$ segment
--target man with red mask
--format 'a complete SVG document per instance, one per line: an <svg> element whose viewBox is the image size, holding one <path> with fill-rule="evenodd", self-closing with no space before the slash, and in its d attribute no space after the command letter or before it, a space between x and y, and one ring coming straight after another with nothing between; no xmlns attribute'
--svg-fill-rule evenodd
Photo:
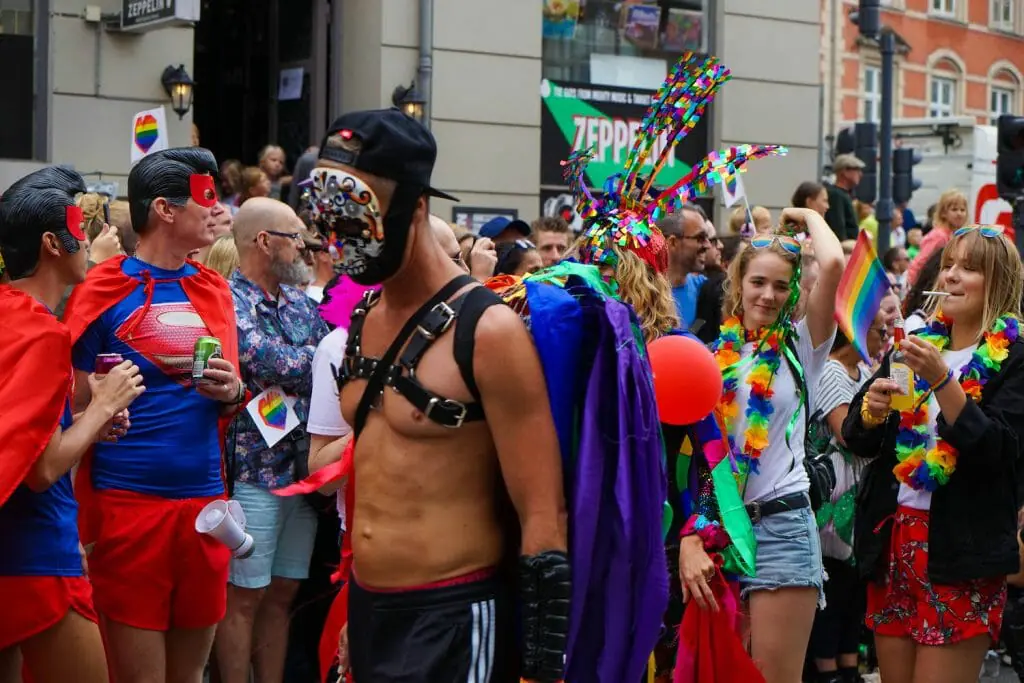
<svg viewBox="0 0 1024 683"><path fill-rule="evenodd" d="M11 284L0 284L0 317L6 329L0 352L0 392L9 399L0 410L0 581L0 681L19 680L20 660L34 683L54 683L71 680L87 683L107 683L108 673L88 580L84 575L70 472L91 445L102 437L115 440L129 425L121 412L145 390L138 368L126 360L100 378L88 376L93 401L73 420L70 406L72 378L70 333L52 313L66 288L82 282L86 275L87 253L81 210L74 203L76 194L86 190L82 177L68 169L51 165L16 181L0 199L0 281L7 270Z"/></svg>
<svg viewBox="0 0 1024 683"><path fill-rule="evenodd" d="M215 627L225 614L229 550L212 538L196 533L195 518L208 502L224 496L219 422L239 408L246 394L237 372L237 333L231 295L224 278L186 257L213 242L216 235L210 214L217 201L214 182L217 165L213 154L200 147L160 151L144 158L132 170L127 183L132 223L140 238L135 256L110 259L94 268L69 301L65 315L74 342L73 359L78 379L76 403L89 399L85 376L93 370L97 353L116 353L140 366L148 391L132 408L132 430L116 444L99 444L79 471L76 492L82 506L80 526L84 543L94 544L89 560L96 607L102 619L112 677L120 683L157 680L199 681L212 645ZM191 370L196 339L213 335L221 342L223 358L210 358L202 381L193 383Z"/></svg>

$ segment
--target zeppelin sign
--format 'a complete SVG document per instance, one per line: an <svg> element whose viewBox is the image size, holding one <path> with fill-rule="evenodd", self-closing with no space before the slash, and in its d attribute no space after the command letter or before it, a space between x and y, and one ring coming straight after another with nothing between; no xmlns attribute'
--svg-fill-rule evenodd
<svg viewBox="0 0 1024 683"><path fill-rule="evenodd" d="M139 32L162 27L177 25L187 25L198 21L200 13L200 0L122 0L121 23L121 30Z"/></svg>

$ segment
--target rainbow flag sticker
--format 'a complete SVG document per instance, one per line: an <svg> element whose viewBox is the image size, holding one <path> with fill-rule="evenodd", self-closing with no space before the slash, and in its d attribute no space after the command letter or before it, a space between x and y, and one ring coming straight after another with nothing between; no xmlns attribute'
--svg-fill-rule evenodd
<svg viewBox="0 0 1024 683"><path fill-rule="evenodd" d="M157 120L151 113L144 112L136 116L133 128L134 143L139 150L144 154L148 153L157 141L159 137L159 126Z"/></svg>

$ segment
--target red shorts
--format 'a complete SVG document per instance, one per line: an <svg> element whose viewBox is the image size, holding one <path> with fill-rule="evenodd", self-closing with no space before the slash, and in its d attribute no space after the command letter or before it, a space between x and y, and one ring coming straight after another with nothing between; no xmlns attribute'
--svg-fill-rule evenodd
<svg viewBox="0 0 1024 683"><path fill-rule="evenodd" d="M0 604L4 615L0 622L0 651L24 642L58 624L72 610L93 622L98 621L92 603L92 590L88 579L81 577L53 577L18 576L14 577L0 577Z"/></svg>
<svg viewBox="0 0 1024 683"><path fill-rule="evenodd" d="M994 641L998 641L1006 597L1006 582L1003 576L946 585L934 584L929 581L927 573L929 513L900 505L894 517L888 575L884 584L868 583L866 625L879 635L911 638L921 645L945 645L987 634Z"/></svg>
<svg viewBox="0 0 1024 683"><path fill-rule="evenodd" d="M223 496L183 499L170 499L117 490L96 491L93 515L97 540L88 560L97 612L119 623L141 629L164 631L173 628L196 629L215 625L223 619L226 609L226 590L230 557L230 550L214 539L195 530L195 518L207 503Z"/></svg>

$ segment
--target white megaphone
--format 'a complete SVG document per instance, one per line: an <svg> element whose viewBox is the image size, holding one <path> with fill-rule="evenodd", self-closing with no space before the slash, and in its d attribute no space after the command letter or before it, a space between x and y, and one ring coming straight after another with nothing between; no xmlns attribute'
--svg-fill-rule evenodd
<svg viewBox="0 0 1024 683"><path fill-rule="evenodd" d="M254 540L252 536L246 533L246 518L241 506L236 500L227 501L219 499L209 503L198 515L195 524L196 531L203 534L208 534L228 547L236 559L245 559L252 555L254 548Z"/></svg>

